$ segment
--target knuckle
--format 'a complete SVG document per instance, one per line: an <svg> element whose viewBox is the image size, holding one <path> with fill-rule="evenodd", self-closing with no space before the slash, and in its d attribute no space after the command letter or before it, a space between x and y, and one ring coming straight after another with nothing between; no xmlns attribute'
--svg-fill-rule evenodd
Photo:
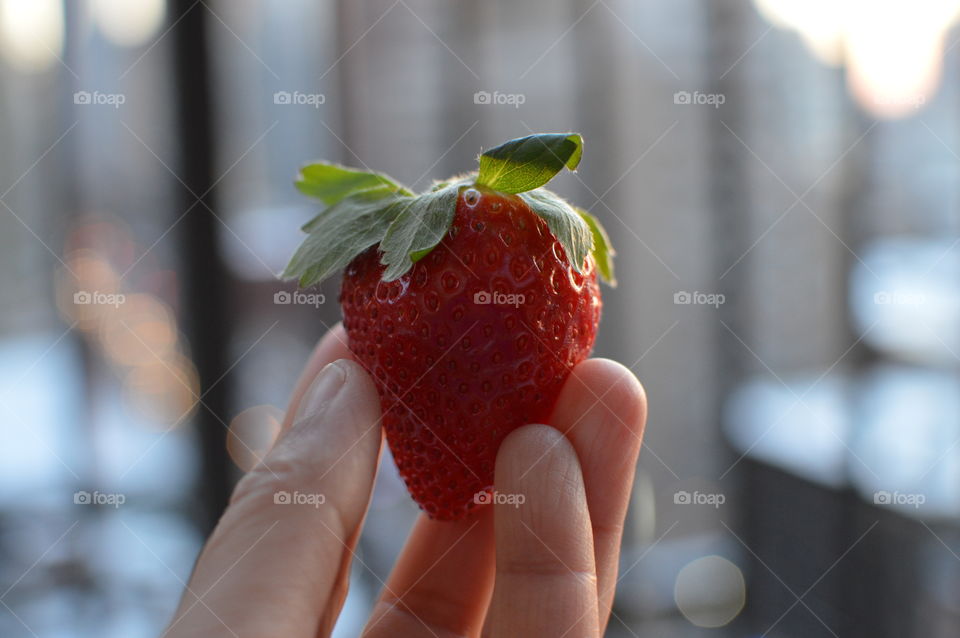
<svg viewBox="0 0 960 638"><path fill-rule="evenodd" d="M302 465L290 459L279 458L271 459L267 462L261 462L242 477L235 487L230 500L231 505L264 499L273 502L275 496L303 489L308 475Z"/></svg>

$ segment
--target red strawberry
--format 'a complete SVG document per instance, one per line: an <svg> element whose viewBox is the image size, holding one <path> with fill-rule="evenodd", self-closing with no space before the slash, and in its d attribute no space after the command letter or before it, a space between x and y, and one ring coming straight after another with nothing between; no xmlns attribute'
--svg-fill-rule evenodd
<svg viewBox="0 0 960 638"><path fill-rule="evenodd" d="M590 354L602 309L596 273L612 281L611 249L599 222L540 187L565 166L575 169L583 147L579 135L539 135L512 141L481 155L479 174L436 186L431 192L416 197L382 175L358 172L327 164L314 164L304 168L297 186L331 206L305 227L310 234L285 272L306 287L345 265L340 299L351 351L373 376L380 394L388 443L411 495L431 517L444 520L461 518L491 491L497 448L508 433L525 423L546 422L569 370Z"/></svg>

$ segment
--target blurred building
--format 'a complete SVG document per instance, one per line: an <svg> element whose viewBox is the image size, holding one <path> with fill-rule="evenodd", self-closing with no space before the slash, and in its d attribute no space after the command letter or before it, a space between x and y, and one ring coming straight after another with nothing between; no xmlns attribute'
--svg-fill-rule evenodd
<svg viewBox="0 0 960 638"><path fill-rule="evenodd" d="M957 399L960 313L958 3L765 0L439 3L434 1L0 0L0 367L0 636L157 636L172 612L201 545L237 477L269 446L293 384L315 340L338 320L337 280L323 283L319 305L279 304L277 274L299 241L298 226L316 212L290 185L298 165L317 156L389 173L415 189L472 166L478 149L537 131L580 131L587 141L582 169L557 180L556 189L602 218L618 249L619 288L604 291L605 317L595 353L629 364L648 388L650 418L625 540L621 581L609 636L954 637L960 628L960 404ZM417 511L386 461L359 549L367 568L358 564L338 635L355 636L401 545L394 530L410 525Z"/></svg>

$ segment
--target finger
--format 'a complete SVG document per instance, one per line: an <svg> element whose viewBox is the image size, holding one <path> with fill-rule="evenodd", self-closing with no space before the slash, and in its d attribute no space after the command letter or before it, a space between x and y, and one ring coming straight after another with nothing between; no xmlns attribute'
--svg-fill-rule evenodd
<svg viewBox="0 0 960 638"><path fill-rule="evenodd" d="M364 638L416 637L475 636L479 634L492 591L494 567L493 532L493 508L481 508L463 520L453 522L432 520L421 514L388 580L364 633Z"/></svg>
<svg viewBox="0 0 960 638"><path fill-rule="evenodd" d="M309 638L331 629L340 605L333 598L335 587L351 558L350 546L356 539L370 498L380 448L379 405L375 386L360 366L352 361L338 360L323 369L300 400L296 418L261 464L241 479L227 509L201 555L169 635L230 635L230 631L252 636L279 635L298 638Z"/></svg>
<svg viewBox="0 0 960 638"><path fill-rule="evenodd" d="M590 359L578 365L564 386L553 413L551 424L566 435L575 449L581 465L591 520L598 578L600 625L602 630L608 621L616 585L623 525L631 491L646 418L646 398L642 387L630 370L618 363L604 359Z"/></svg>
<svg viewBox="0 0 960 638"><path fill-rule="evenodd" d="M352 353L349 349L346 332L341 322L337 322L316 345L303 370L292 394L284 421L280 432L285 432L292 424L302 397L318 374L328 364L339 359L352 359ZM337 577L328 607L334 616L338 615L346 598L349 586L350 561L343 561ZM356 546L357 538L353 537L347 543L347 549L352 553Z"/></svg>
<svg viewBox="0 0 960 638"><path fill-rule="evenodd" d="M506 437L497 456L495 486L498 493L512 496L523 504L495 503L496 577L487 626L492 636L563 636L598 637L597 588L591 528L580 467L573 447L556 429L535 424L521 428Z"/></svg>
<svg viewBox="0 0 960 638"><path fill-rule="evenodd" d="M316 345L299 378L288 404L288 408L281 432L288 429L296 413L301 398L321 370L328 364L339 359L351 359L352 355L348 347L347 335L341 322L337 322Z"/></svg>

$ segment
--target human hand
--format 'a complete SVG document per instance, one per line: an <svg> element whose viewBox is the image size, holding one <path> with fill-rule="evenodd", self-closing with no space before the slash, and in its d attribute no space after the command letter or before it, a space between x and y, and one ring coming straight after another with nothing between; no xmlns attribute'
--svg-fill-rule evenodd
<svg viewBox="0 0 960 638"><path fill-rule="evenodd" d="M362 634L370 638L421 636L566 636L573 638L601 636L609 617L616 582L622 528L647 413L642 387L629 370L609 360L592 359L577 365L563 388L549 426L527 425L508 436L497 455L495 491L524 497L523 505L503 504L481 507L461 522L434 522L421 513ZM346 597L350 567L373 487L381 447L380 410L376 388L362 368L351 360L342 327L337 326L318 344L296 388L281 434L267 457L238 483L230 504L204 548L166 637L312 638L329 635ZM323 505L275 505L275 493L324 494Z"/></svg>

